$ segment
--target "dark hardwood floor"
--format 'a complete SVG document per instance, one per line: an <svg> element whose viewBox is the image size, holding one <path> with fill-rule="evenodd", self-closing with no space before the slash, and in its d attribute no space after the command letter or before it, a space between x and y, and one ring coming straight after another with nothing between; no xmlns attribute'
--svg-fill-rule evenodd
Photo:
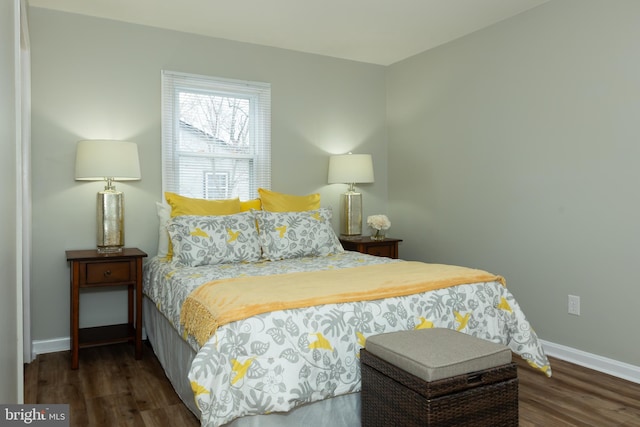
<svg viewBox="0 0 640 427"><path fill-rule="evenodd" d="M133 346L129 343L80 349L78 370L70 369L70 351L39 355L36 360L25 367L25 403L69 403L71 427L102 427L129 426L142 427L159 426L200 426L199 421L185 406L174 391L150 346L145 341L142 360L135 360Z"/></svg>
<svg viewBox="0 0 640 427"><path fill-rule="evenodd" d="M139 426L143 427L160 426L199 426L198 420L183 404L173 390L151 348L145 344L143 360L134 360L132 347L129 343L83 349L80 353L80 368L74 371L70 369L69 352L43 354L25 368L25 403L70 403L71 426L88 427ZM520 426L640 426L640 385L552 358L553 377L549 379L531 368L518 357L519 395Z"/></svg>

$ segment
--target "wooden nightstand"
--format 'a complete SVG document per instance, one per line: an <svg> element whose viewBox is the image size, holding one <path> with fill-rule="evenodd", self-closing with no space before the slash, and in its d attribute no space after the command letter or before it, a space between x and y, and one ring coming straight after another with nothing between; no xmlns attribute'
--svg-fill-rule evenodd
<svg viewBox="0 0 640 427"><path fill-rule="evenodd" d="M135 342L135 358L139 360L142 356L142 258L147 257L147 253L135 248L125 248L122 253L114 254L98 254L96 250L74 250L66 251L66 257L70 265L71 315L70 327L71 343L71 369L77 369L79 364L79 348L97 345L128 341ZM80 288L112 287L126 286L128 290L128 323L113 325L84 328L79 328L79 312ZM134 317L134 298L135 300L135 320Z"/></svg>
<svg viewBox="0 0 640 427"><path fill-rule="evenodd" d="M398 245L403 239L387 238L381 241L375 241L370 238L370 236L340 236L339 239L344 249L372 255L398 259Z"/></svg>

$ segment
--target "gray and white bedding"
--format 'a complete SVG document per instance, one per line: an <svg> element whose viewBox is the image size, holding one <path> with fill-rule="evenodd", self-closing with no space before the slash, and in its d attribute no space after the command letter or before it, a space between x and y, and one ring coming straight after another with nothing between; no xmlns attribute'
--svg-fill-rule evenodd
<svg viewBox="0 0 640 427"><path fill-rule="evenodd" d="M491 341L504 344L549 376L551 372L548 360L535 334L513 295L499 282L470 283L417 294L370 301L330 304L269 312L220 326L203 346L185 332L180 322L181 307L189 294L199 286L213 280L243 276L261 276L308 271L331 270L383 263L404 262L347 251L338 254L281 260L185 267L179 267L158 257L151 259L145 266L143 291L196 353L189 368L188 377L203 426L216 427L245 416L289 411L299 406L337 396L343 396L360 391L359 352L368 336L386 332L431 327L441 327L454 329Z"/></svg>

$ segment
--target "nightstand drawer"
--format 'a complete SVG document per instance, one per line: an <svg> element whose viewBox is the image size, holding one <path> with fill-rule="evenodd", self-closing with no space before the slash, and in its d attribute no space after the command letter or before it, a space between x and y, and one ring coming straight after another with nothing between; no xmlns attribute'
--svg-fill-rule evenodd
<svg viewBox="0 0 640 427"><path fill-rule="evenodd" d="M396 248L393 246L386 245L384 246L373 246L366 248L366 253L372 255L376 256L393 258L396 257L395 252Z"/></svg>
<svg viewBox="0 0 640 427"><path fill-rule="evenodd" d="M398 259L398 244L403 240L394 238L386 238L383 240L373 240L368 236L340 236L339 240L344 249L350 251L356 251L365 254L376 256Z"/></svg>
<svg viewBox="0 0 640 427"><path fill-rule="evenodd" d="M103 285L106 283L112 283L129 282L135 280L131 276L132 269L130 261L113 261L109 262L86 263L86 280L85 285Z"/></svg>

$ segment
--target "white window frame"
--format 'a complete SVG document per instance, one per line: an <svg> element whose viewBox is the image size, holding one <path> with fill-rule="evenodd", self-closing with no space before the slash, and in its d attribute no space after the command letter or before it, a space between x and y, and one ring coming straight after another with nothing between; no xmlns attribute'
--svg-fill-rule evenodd
<svg viewBox="0 0 640 427"><path fill-rule="evenodd" d="M219 95L250 99L250 127L248 136L251 142L251 152L247 154L240 153L230 156L228 152L221 157L228 159L235 158L249 160L250 169L246 194L232 194L231 197L240 197L242 201L258 197L257 188L271 188L271 179L270 84L228 79L162 70L162 190L176 193L191 197L198 197L198 195L186 194L181 187L181 175L178 158L184 154L177 151L180 134L180 121L178 98L179 91L198 91ZM190 157L205 157L213 160L220 156L215 153L190 153L185 154ZM202 199L206 196L206 179L203 175ZM215 168L212 173L216 173Z"/></svg>

